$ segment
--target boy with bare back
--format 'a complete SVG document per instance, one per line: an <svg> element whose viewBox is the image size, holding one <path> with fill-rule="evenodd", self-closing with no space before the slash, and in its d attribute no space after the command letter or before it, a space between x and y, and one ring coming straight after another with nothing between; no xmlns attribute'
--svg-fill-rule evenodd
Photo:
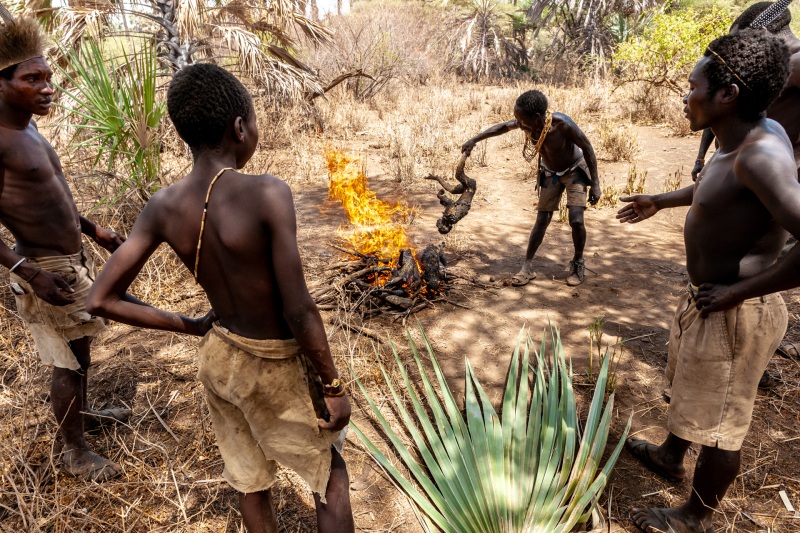
<svg viewBox="0 0 800 533"><path fill-rule="evenodd" d="M318 530L322 532L346 532L355 530L350 508L348 475L339 450L350 415L349 401L334 365L319 312L306 287L296 240L295 210L289 186L271 175L248 175L237 172L252 156L259 140L254 108L248 91L232 74L212 64L195 64L176 73L168 89L168 112L180 136L191 147L194 168L180 182L155 194L144 208L125 244L110 258L89 295L88 308L98 314L133 325L203 336L198 352L198 377L204 385L219 449L225 464L224 476L240 494L240 509L245 527L251 533L277 531L271 491L279 464L294 470L308 483L316 499ZM196 320L124 299L125 292L160 243L168 243L208 295L214 311Z"/></svg>
<svg viewBox="0 0 800 533"><path fill-rule="evenodd" d="M98 411L91 410L86 396L92 337L105 328L102 320L89 314L83 307L94 273L90 258L83 249L80 235L85 234L106 250L114 251L121 243L120 235L102 228L80 215L64 176L60 161L52 146L38 131L32 115L48 115L52 102L51 70L43 56L44 37L36 20L25 18L15 19L0 5L0 28L0 220L15 238L14 250L0 240L0 263L11 271L10 280L19 314L27 324L42 362L53 367L50 396L61 439L59 445L63 466L70 474L90 480L103 481L119 475L119 465L94 453L89 447L84 435L84 423L96 424L102 420L123 421L131 414L127 408L114 408Z"/></svg>
<svg viewBox="0 0 800 533"><path fill-rule="evenodd" d="M667 438L660 446L632 438L625 443L630 452L649 469L674 482L685 479L684 457L692 442L702 444L688 501L674 509L634 509L634 522L645 532L669 531L679 533L713 531L713 513L739 472L741 448L752 417L758 382L787 325L787 310L778 292L800 285L800 248L793 250L783 261L775 263L789 233L800 236L800 191L790 138L778 123L764 117L763 112L780 93L789 75L789 52L784 42L762 31L747 30L713 40L690 75L685 109L693 131L710 127L719 141L719 147L694 185L668 194L631 196L617 215L621 222L638 223L665 208L690 205L684 228L687 268L691 282L687 294L680 299L670 334L667 376L672 385Z"/></svg>
<svg viewBox="0 0 800 533"><path fill-rule="evenodd" d="M567 279L568 286L580 285L585 280L585 264L583 256L586 239L584 216L586 205L586 191L589 186L589 203L595 206L602 194L593 147L586 136L570 117L561 113L550 113L546 96L539 91L531 90L519 95L514 108L515 119L492 126L465 142L461 151L469 155L477 142L520 128L525 136L523 156L529 164L539 156L539 169L538 184L539 192L538 215L530 236L524 263L520 271L511 278L513 286L524 286L536 277L533 260L552 218L553 212L558 210L562 194L566 191L568 211L574 246L574 255L570 263L570 273Z"/></svg>

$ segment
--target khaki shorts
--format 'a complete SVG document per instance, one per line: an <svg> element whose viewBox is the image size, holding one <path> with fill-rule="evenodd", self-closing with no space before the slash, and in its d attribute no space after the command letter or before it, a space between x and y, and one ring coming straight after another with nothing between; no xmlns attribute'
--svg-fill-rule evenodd
<svg viewBox="0 0 800 533"><path fill-rule="evenodd" d="M202 340L198 350L198 378L204 385L217 443L224 462L223 475L233 488L242 493L250 493L269 489L275 482L278 464L295 471L324 502L331 464L331 445L340 450L345 437L345 431L333 432L320 429L317 422L322 398L316 391L313 378L295 340L253 340L233 334L217 323Z"/></svg>
<svg viewBox="0 0 800 533"><path fill-rule="evenodd" d="M588 168L582 156L571 170L560 176L547 169L540 168L539 177L539 199L537 210L548 212L558 211L561 197L565 189L567 193L567 206L586 207L587 200L586 196L588 175ZM557 181L554 184L554 177Z"/></svg>
<svg viewBox="0 0 800 533"><path fill-rule="evenodd" d="M37 297L30 284L14 273L10 273L10 281L18 283L26 293L22 295L14 294L18 313L28 326L38 353L44 364L77 371L81 368L69 345L70 341L97 335L106 328L102 318L90 315L85 309L86 299L95 277L94 267L90 258L82 249L79 253L67 256L39 257L26 258L27 262L45 271L60 274L75 291L69 295L75 300L72 304L64 306L54 306Z"/></svg>
<svg viewBox="0 0 800 533"><path fill-rule="evenodd" d="M678 437L707 446L734 451L740 449L750 425L758 384L770 358L778 346L787 328L787 311L781 295L773 294L747 300L732 309L711 313L705 318L701 317L691 296L687 294L680 299L670 334L668 357L667 378L672 384L672 395L669 407L668 429Z"/></svg>

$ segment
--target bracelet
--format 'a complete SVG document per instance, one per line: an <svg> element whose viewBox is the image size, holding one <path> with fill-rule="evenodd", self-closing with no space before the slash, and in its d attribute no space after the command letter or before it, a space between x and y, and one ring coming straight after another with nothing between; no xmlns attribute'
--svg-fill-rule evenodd
<svg viewBox="0 0 800 533"><path fill-rule="evenodd" d="M332 397L340 397L345 395L345 387L343 382L339 378L335 378L330 384L322 384L322 391L325 396Z"/></svg>
<svg viewBox="0 0 800 533"><path fill-rule="evenodd" d="M697 160L696 158L695 164L699 164L697 163L704 164L705 162L706 161L702 158L698 158Z"/></svg>
<svg viewBox="0 0 800 533"><path fill-rule="evenodd" d="M9 269L9 273L11 273L20 265L25 261L27 260L24 257L21 259L16 263Z"/></svg>
<svg viewBox="0 0 800 533"><path fill-rule="evenodd" d="M26 283L30 284L31 281L41 272L41 268L37 268L33 275L29 278L26 281Z"/></svg>

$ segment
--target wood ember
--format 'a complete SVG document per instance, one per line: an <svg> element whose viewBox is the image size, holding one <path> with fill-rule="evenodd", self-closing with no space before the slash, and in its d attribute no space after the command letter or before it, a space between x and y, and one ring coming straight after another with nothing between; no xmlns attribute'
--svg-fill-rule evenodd
<svg viewBox="0 0 800 533"><path fill-rule="evenodd" d="M462 154L455 171L455 177L458 183L454 185L451 185L438 176L431 174L424 179L436 180L442 187L437 195L441 204L445 207L442 217L437 222L438 231L442 234L450 232L456 223L466 216L470 209L472 200L476 191L476 181L465 174L464 169L465 163L468 156L466 154ZM452 194L460 194L459 198L454 200L447 196L446 191Z"/></svg>
<svg viewBox="0 0 800 533"><path fill-rule="evenodd" d="M339 308L346 312L357 312L365 317L383 313L404 317L431 305L429 301L442 298L447 287L446 262L443 243L438 247L430 245L422 251L416 259L411 250L403 249L394 268L387 265L377 257L335 247L352 256L355 260L337 263L327 270L332 273L321 285L310 292L320 308L329 309Z"/></svg>

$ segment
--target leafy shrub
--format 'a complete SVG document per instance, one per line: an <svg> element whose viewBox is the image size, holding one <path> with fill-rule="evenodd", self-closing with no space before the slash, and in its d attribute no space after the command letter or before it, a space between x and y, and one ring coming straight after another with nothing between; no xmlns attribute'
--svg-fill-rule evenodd
<svg viewBox="0 0 800 533"><path fill-rule="evenodd" d="M619 44L613 53L613 64L619 83L643 81L652 86L665 87L679 94L684 94L686 85L685 81L691 70L703 53L707 45L715 38L727 33L734 18L728 11L713 3L710 7L699 10L691 8L656 14L651 23L641 35Z"/></svg>

